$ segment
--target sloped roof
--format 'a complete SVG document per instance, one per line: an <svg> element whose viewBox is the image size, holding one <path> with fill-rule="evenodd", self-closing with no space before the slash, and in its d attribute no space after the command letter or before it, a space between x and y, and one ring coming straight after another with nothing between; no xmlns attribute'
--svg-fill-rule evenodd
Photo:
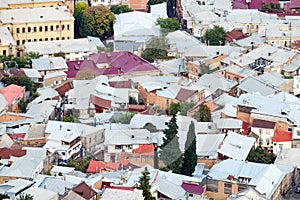
<svg viewBox="0 0 300 200"><path fill-rule="evenodd" d="M191 90L183 88L179 88L181 89L179 90L176 97L174 98L180 101L185 101L191 97L191 96L197 92L196 90Z"/></svg>
<svg viewBox="0 0 300 200"><path fill-rule="evenodd" d="M197 184L194 184L183 182L181 186L185 191L189 193L201 195L205 190L204 188Z"/></svg>
<svg viewBox="0 0 300 200"><path fill-rule="evenodd" d="M221 147L218 151L218 153L220 153L229 157L236 160L242 160L240 161L246 160L247 157L251 149L254 144L255 140L255 138L248 137L229 131L227 134L227 136L224 141L222 146Z"/></svg>
<svg viewBox="0 0 300 200"><path fill-rule="evenodd" d="M90 103L91 103L97 106L104 108L111 108L111 104L112 104L111 100L109 100L96 96L92 94L90 96Z"/></svg>
<svg viewBox="0 0 300 200"><path fill-rule="evenodd" d="M71 89L73 89L73 86L71 82L67 82L63 84L56 88L55 89L59 94L60 96L64 96L66 95L66 91L67 92Z"/></svg>
<svg viewBox="0 0 300 200"><path fill-rule="evenodd" d="M67 75L68 78L75 78L82 72L90 72L94 74L95 76L100 75L103 73L103 69L98 68L95 63L91 60L81 60L79 61L69 61L66 63L68 67L68 71L65 71Z"/></svg>
<svg viewBox="0 0 300 200"><path fill-rule="evenodd" d="M73 189L72 187L72 191L73 191L80 196L85 199L88 200L95 196L98 193L94 190L84 182L82 182L76 186Z"/></svg>
<svg viewBox="0 0 300 200"><path fill-rule="evenodd" d="M275 130L274 135L272 138L272 141L275 142L288 142L292 141L292 132L280 130Z"/></svg>
<svg viewBox="0 0 300 200"><path fill-rule="evenodd" d="M91 160L88 167L87 172L88 173L98 173L102 170L100 169L104 169L117 170L118 168L117 169L113 168L112 168L104 162L102 161Z"/></svg>
<svg viewBox="0 0 300 200"><path fill-rule="evenodd" d="M122 73L126 74L141 71L148 71L157 70L159 69L144 59L138 56L131 52L127 51L122 51L124 52L111 52L107 53L95 54L90 55L90 58L97 64L102 64L106 63L108 64L114 69L118 72L118 70ZM111 68L107 68L105 69L109 69ZM117 74L119 73L114 73Z"/></svg>
<svg viewBox="0 0 300 200"><path fill-rule="evenodd" d="M2 94L8 103L8 104L12 104L15 99L19 98L23 98L23 94L25 93L23 93L25 90L25 86L22 87L14 84L12 84L0 90L0 94Z"/></svg>
<svg viewBox="0 0 300 200"><path fill-rule="evenodd" d="M247 37L248 36L244 34L242 30L232 29L234 30L232 30L229 32L227 32L226 39L226 41L231 42L235 40L237 40L242 39Z"/></svg>
<svg viewBox="0 0 300 200"><path fill-rule="evenodd" d="M15 45L16 43L14 39L9 31L7 27L3 26L0 26L0 39L1 43L0 46L2 46L7 45L5 46L11 45L9 44Z"/></svg>
<svg viewBox="0 0 300 200"><path fill-rule="evenodd" d="M270 129L274 129L276 123L271 121L269 121L258 119L254 119L252 124L251 126L255 128L263 128Z"/></svg>
<svg viewBox="0 0 300 200"><path fill-rule="evenodd" d="M25 155L26 155L26 150L20 149L3 148L0 148L0 157L3 159L8 159L12 156L17 157L21 157Z"/></svg>
<svg viewBox="0 0 300 200"><path fill-rule="evenodd" d="M208 156L214 158L218 157L217 156L217 151L219 147L219 145L223 142L225 135L226 134L197 134L196 137L196 151L197 155L201 157Z"/></svg>

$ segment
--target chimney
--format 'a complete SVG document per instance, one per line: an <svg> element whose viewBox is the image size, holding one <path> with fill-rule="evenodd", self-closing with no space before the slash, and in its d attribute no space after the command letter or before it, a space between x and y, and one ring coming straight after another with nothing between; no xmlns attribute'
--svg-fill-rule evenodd
<svg viewBox="0 0 300 200"><path fill-rule="evenodd" d="M62 130L62 125L60 125L60 130Z"/></svg>
<svg viewBox="0 0 300 200"><path fill-rule="evenodd" d="M154 147L154 169L158 169L158 145L155 143L153 143Z"/></svg>

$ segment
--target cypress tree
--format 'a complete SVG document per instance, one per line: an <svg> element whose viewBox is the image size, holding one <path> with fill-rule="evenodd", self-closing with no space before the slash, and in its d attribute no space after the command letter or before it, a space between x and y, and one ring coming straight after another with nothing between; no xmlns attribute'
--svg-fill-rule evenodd
<svg viewBox="0 0 300 200"><path fill-rule="evenodd" d="M183 158L183 163L181 171L182 174L185 175L191 176L194 171L195 167L197 164L196 144L196 142L195 127L194 122L190 122L192 123L190 124L185 145L185 150Z"/></svg>
<svg viewBox="0 0 300 200"><path fill-rule="evenodd" d="M171 170L175 173L179 173L181 172L182 158L182 154L179 147L178 137L177 135L178 131L178 127L176 123L176 115L173 115L173 116L169 123L168 128L164 131L165 137L163 140L163 145L161 145L160 159L163 161L166 167L162 169L165 170Z"/></svg>
<svg viewBox="0 0 300 200"><path fill-rule="evenodd" d="M143 190L142 194L144 198L144 200L155 200L155 197L152 197L150 190L150 186L149 181L150 180L149 175L150 174L148 170L147 171L147 167L145 167L145 170L141 172L142 174L142 175L139 179L139 185L138 189L142 189Z"/></svg>

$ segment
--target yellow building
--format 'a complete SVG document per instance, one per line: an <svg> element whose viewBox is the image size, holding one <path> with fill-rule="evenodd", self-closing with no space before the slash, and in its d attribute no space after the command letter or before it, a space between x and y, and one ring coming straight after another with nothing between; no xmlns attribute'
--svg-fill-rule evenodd
<svg viewBox="0 0 300 200"><path fill-rule="evenodd" d="M16 52L16 44L11 34L7 28L8 27L0 26L0 55L4 55L15 54ZM1 69L2 67L2 66L0 67Z"/></svg>
<svg viewBox="0 0 300 200"><path fill-rule="evenodd" d="M23 49L23 45L27 42L43 41L58 40L66 40L74 38L74 18L69 11L64 5L60 7L52 7L30 8L25 8L4 10L0 10L1 21L0 22L0 26L4 26L7 27L15 41L17 46L17 56L20 56Z"/></svg>

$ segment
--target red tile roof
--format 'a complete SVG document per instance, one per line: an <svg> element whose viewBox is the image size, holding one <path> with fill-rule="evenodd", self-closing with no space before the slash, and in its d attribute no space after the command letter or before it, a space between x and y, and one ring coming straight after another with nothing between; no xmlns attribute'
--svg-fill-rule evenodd
<svg viewBox="0 0 300 200"><path fill-rule="evenodd" d="M147 106L146 105L142 105L128 104L128 107L127 107L129 111L133 111L142 112L147 110Z"/></svg>
<svg viewBox="0 0 300 200"><path fill-rule="evenodd" d="M104 108L110 108L111 106L111 101L109 100L104 99L99 97L92 94L90 96L90 103L91 103L97 106Z"/></svg>
<svg viewBox="0 0 300 200"><path fill-rule="evenodd" d="M199 195L203 194L204 190L204 188L199 185L195 184L187 183L183 182L181 186L186 192L194 194L199 194Z"/></svg>
<svg viewBox="0 0 300 200"><path fill-rule="evenodd" d="M115 170L116 169L112 168L105 163L106 162L101 161L91 160L88 167L87 172L88 173L100 173L101 171L101 169L111 170Z"/></svg>
<svg viewBox="0 0 300 200"><path fill-rule="evenodd" d="M234 29L232 31L228 32L227 31L226 41L230 42L234 42L232 41L237 40L242 39L247 37L248 36L244 34L242 30L238 30Z"/></svg>
<svg viewBox="0 0 300 200"><path fill-rule="evenodd" d="M157 70L159 69L144 59L138 56L131 52L127 51L122 51L124 52L111 52L107 53L95 54L90 55L90 58L97 64L108 64L112 67L105 69L110 69L114 71L116 75L117 74L126 74L141 71L150 71ZM113 72L108 72L111 73Z"/></svg>
<svg viewBox="0 0 300 200"><path fill-rule="evenodd" d="M73 86L71 82L67 82L65 83L62 85L61 85L55 89L59 94L61 96L65 96L65 93L71 89L73 88Z"/></svg>
<svg viewBox="0 0 300 200"><path fill-rule="evenodd" d="M97 192L95 191L89 186L84 182L82 182L75 187L71 190L80 196L84 199L89 200L93 198L95 195L96 197Z"/></svg>
<svg viewBox="0 0 300 200"><path fill-rule="evenodd" d="M249 4L246 3L246 0L234 0L232 4L233 9L256 9L260 10L262 8L262 4L264 3L268 4L272 2L274 3L278 3L278 0L251 0Z"/></svg>
<svg viewBox="0 0 300 200"><path fill-rule="evenodd" d="M181 88L178 93L175 99L176 99L180 101L185 101L197 92L198 91L193 90L189 90L187 89Z"/></svg>
<svg viewBox="0 0 300 200"><path fill-rule="evenodd" d="M279 130L275 130L274 135L272 138L273 142L287 142L292 141L292 132L285 131Z"/></svg>
<svg viewBox="0 0 300 200"><path fill-rule="evenodd" d="M68 61L67 63L68 69L68 71L64 72L67 74L67 78L75 78L78 76L79 72L88 71L89 71L96 75L97 76L102 74L103 69L98 68L95 63L91 60L82 60L78 61Z"/></svg>
<svg viewBox="0 0 300 200"><path fill-rule="evenodd" d="M21 157L25 155L26 155L26 150L18 149L4 148L0 148L0 157L3 159L8 159L12 156L17 157Z"/></svg>
<svg viewBox="0 0 300 200"><path fill-rule="evenodd" d="M266 120L254 119L252 125L250 126L257 128L263 128L270 129L274 129L275 125L275 122L267 121Z"/></svg>
<svg viewBox="0 0 300 200"><path fill-rule="evenodd" d="M25 96L23 96L25 92L25 86L22 87L14 84L12 84L0 90L0 94L2 94L10 106L16 99L20 98L22 98Z"/></svg>
<svg viewBox="0 0 300 200"><path fill-rule="evenodd" d="M154 148L153 144L140 144L138 148L133 150L133 153L137 154L150 155L154 155Z"/></svg>

